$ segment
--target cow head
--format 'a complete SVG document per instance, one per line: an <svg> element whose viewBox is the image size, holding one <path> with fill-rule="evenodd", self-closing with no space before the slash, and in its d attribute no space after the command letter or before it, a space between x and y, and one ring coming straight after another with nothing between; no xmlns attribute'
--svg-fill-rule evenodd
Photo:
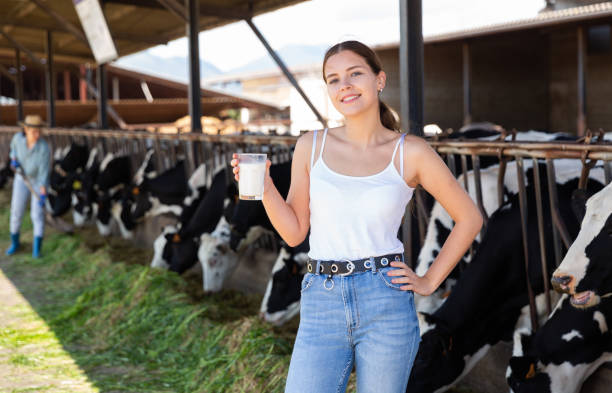
<svg viewBox="0 0 612 393"><path fill-rule="evenodd" d="M562 262L553 274L552 284L556 290L567 293L571 295L571 305L584 308L596 305L600 302L602 296L608 296L612 291L612 248L609 244L612 240L612 184L610 184L587 200L586 211L579 234L566 254Z"/></svg>
<svg viewBox="0 0 612 393"><path fill-rule="evenodd" d="M84 171L77 174L72 184L72 196L73 218L75 225L80 226L84 225L86 221L92 217L93 213L93 204L96 198L96 194L94 191L94 187L99 170L99 165L97 161L98 150L94 147L91 151Z"/></svg>
<svg viewBox="0 0 612 393"><path fill-rule="evenodd" d="M306 272L305 267L308 260L308 255L304 252L300 252L295 248L291 248L284 244L280 250L278 257L272 269L272 276L269 281L261 304L260 315L264 320L275 325L279 326L288 321L299 313L301 293L300 294L301 282Z"/></svg>
<svg viewBox="0 0 612 393"><path fill-rule="evenodd" d="M458 340L441 324L432 317L424 313L420 313L420 330L424 325L427 326L425 333L421 335L421 340L411 373L407 389L410 392L421 392L423 393L437 391L442 388L451 385L463 371L465 367L465 362L462 351L455 348Z"/></svg>
<svg viewBox="0 0 612 393"><path fill-rule="evenodd" d="M150 266L154 268L165 269L169 269L170 265L168 259L164 258L164 251L166 246L168 242L168 238L173 236L177 231L176 227L172 226L165 226L162 230L162 232L155 240L153 244L154 254Z"/></svg>
<svg viewBox="0 0 612 393"><path fill-rule="evenodd" d="M585 310L578 309L571 304L571 296L564 294L546 322L534 334L529 327L521 327L514 332L513 356L510 360L506 375L508 383L513 393L538 393L542 392L571 393L580 391L582 383L603 363L612 359L612 346L606 315L610 315L612 302L606 299L605 303Z"/></svg>
<svg viewBox="0 0 612 393"><path fill-rule="evenodd" d="M230 226L223 215L212 233L203 233L200 238L200 247L198 251L198 258L202 266L203 280L203 290L207 292L215 292L221 290L225 281L235 269L239 261L239 255L229 247L230 233Z"/></svg>
<svg viewBox="0 0 612 393"><path fill-rule="evenodd" d="M153 175L145 176L138 176L138 182L132 185L131 196L135 202L132 208L131 212L134 219L166 213L172 213L178 216L182 211L181 203L188 192L188 186L185 171L184 161L179 161L175 166L154 177Z"/></svg>

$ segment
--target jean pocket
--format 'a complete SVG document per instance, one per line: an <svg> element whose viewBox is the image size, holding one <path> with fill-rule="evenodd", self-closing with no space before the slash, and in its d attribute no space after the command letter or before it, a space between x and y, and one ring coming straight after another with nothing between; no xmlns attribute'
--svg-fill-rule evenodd
<svg viewBox="0 0 612 393"><path fill-rule="evenodd" d="M402 290L401 287L402 286L406 284L398 283L392 283L391 280L396 277L401 277L399 276L388 276L387 273L393 270L400 269L398 268L391 267L388 267L377 270L377 274L378 276L387 287L392 288L396 290Z"/></svg>
<svg viewBox="0 0 612 393"><path fill-rule="evenodd" d="M315 275L316 274L310 273L306 273L303 278L301 284L301 294L302 294L312 285Z"/></svg>

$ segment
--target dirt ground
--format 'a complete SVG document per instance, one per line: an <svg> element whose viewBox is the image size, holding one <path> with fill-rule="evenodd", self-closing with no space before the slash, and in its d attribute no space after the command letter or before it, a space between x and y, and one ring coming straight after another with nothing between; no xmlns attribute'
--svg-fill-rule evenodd
<svg viewBox="0 0 612 393"><path fill-rule="evenodd" d="M64 349L46 324L3 272L3 270L11 267L15 262L2 254L0 259L0 392L12 393L23 392L100 392L88 380L84 373Z"/></svg>

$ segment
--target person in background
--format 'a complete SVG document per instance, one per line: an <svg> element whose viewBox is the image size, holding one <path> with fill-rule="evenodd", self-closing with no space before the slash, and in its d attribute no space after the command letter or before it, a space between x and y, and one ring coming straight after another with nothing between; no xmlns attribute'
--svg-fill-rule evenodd
<svg viewBox="0 0 612 393"><path fill-rule="evenodd" d="M10 154L11 165L16 171L19 167L31 182L34 189L38 191L39 197L31 194L22 176L18 172L14 178L12 194L10 218L10 227L11 245L6 251L6 255L14 255L20 246L20 230L22 219L28 198L31 202L30 207L31 219L33 224L34 238L32 255L35 259L41 256L42 241L44 233L44 211L50 168L50 150L46 141L41 138L41 127L45 125L39 115L27 115L24 121L19 123L24 128L24 132L17 133L12 139L10 145Z"/></svg>

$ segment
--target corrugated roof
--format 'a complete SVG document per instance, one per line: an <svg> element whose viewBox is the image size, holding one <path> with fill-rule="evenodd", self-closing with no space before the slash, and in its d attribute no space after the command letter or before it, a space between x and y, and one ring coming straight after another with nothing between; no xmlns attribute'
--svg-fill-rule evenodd
<svg viewBox="0 0 612 393"><path fill-rule="evenodd" d="M430 43L448 41L486 35L529 29L561 24L588 20L612 16L612 2L604 2L595 4L552 11L548 11L542 12L533 17L514 20L506 22L481 26L462 30L424 37L424 43ZM388 47L393 44L379 45L376 49Z"/></svg>
<svg viewBox="0 0 612 393"><path fill-rule="evenodd" d="M14 47L12 39L42 59L46 55L44 46L46 30L53 31L55 50L55 58L59 61L68 61L80 63L94 62L93 55L87 43L70 32L70 28L53 16L55 14L66 21L84 36L83 31L72 0L0 0L0 30L11 38L0 34L0 55L14 55ZM186 25L184 21L161 5L158 0L100 0L109 29L120 57L171 41L186 35ZM307 0L199 0L201 16L199 20L200 32L302 2ZM185 1L172 0L179 8ZM254 6L249 10L250 3Z"/></svg>

